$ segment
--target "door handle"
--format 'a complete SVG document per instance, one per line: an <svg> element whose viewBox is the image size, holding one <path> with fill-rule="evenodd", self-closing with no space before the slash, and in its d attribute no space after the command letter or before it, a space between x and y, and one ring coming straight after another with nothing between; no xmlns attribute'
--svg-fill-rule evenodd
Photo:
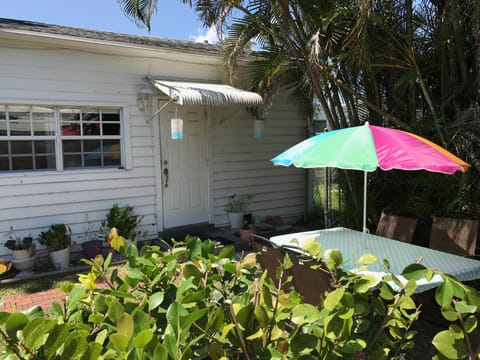
<svg viewBox="0 0 480 360"><path fill-rule="evenodd" d="M164 168L163 173L165 177L165 187L167 188L168 186L169 172L168 168Z"/></svg>

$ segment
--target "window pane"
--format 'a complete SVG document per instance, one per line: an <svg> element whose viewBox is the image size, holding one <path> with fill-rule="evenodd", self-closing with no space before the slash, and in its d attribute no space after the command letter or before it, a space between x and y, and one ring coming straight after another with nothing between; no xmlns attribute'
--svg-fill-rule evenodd
<svg viewBox="0 0 480 360"><path fill-rule="evenodd" d="M55 146L55 140L43 140L41 141L0 141L0 171L29 170L38 170L56 169ZM10 160L12 165L10 168Z"/></svg>
<svg viewBox="0 0 480 360"><path fill-rule="evenodd" d="M98 110L86 109L85 109L83 113L82 120L82 125L83 135L91 136L92 135L100 135L100 114Z"/></svg>
<svg viewBox="0 0 480 360"><path fill-rule="evenodd" d="M85 109L83 113L83 121L86 122L94 122L99 123L100 121L100 115L98 110Z"/></svg>
<svg viewBox="0 0 480 360"><path fill-rule="evenodd" d="M37 107L33 107L32 112L33 130L34 134L39 136L44 135L55 135L54 124L54 110L50 108Z"/></svg>
<svg viewBox="0 0 480 360"><path fill-rule="evenodd" d="M60 116L62 136L77 136L81 135L80 126L80 109L60 109Z"/></svg>
<svg viewBox="0 0 480 360"><path fill-rule="evenodd" d="M0 106L0 136L6 136L7 134L7 128L6 115L6 111L5 106Z"/></svg>
<svg viewBox="0 0 480 360"><path fill-rule="evenodd" d="M101 154L103 150L101 145L101 141L99 140L86 140L88 141L84 141L84 152L85 166L101 166Z"/></svg>
<svg viewBox="0 0 480 360"><path fill-rule="evenodd" d="M88 167L98 167L102 165L101 161L101 157L100 155L96 156L90 156L93 154L88 154L90 155L85 156L85 166Z"/></svg>
<svg viewBox="0 0 480 360"><path fill-rule="evenodd" d="M30 121L30 108L26 106L9 106L8 108L9 116L9 120L12 121L19 121L17 120L24 121Z"/></svg>
<svg viewBox="0 0 480 360"><path fill-rule="evenodd" d="M0 136L6 136L7 134L7 122L0 119Z"/></svg>
<svg viewBox="0 0 480 360"><path fill-rule="evenodd" d="M112 123L104 123L102 124L103 130L103 135L120 135L120 124Z"/></svg>
<svg viewBox="0 0 480 360"><path fill-rule="evenodd" d="M102 121L105 122L120 122L120 111L117 109L103 109L102 114Z"/></svg>
<svg viewBox="0 0 480 360"><path fill-rule="evenodd" d="M81 168L82 166L82 160L81 155L64 155L64 168Z"/></svg>
<svg viewBox="0 0 480 360"><path fill-rule="evenodd" d="M82 151L81 146L81 140L67 140L69 141L64 141L62 142L63 146L63 152L66 153L71 153L76 152L78 153Z"/></svg>
<svg viewBox="0 0 480 360"><path fill-rule="evenodd" d="M104 162L104 166L112 166L119 167L121 165L120 160L120 158L108 158L105 156Z"/></svg>
<svg viewBox="0 0 480 360"><path fill-rule="evenodd" d="M33 168L33 159L31 155L29 156L22 156L12 157L12 170L32 170Z"/></svg>
<svg viewBox="0 0 480 360"><path fill-rule="evenodd" d="M10 136L31 136L30 111L29 107L21 106L16 106L14 107L8 107L8 114L10 130Z"/></svg>
<svg viewBox="0 0 480 360"><path fill-rule="evenodd" d="M100 124L98 123L86 123L84 122L82 126L83 128L83 135L100 135Z"/></svg>
<svg viewBox="0 0 480 360"><path fill-rule="evenodd" d="M0 157L0 171L8 171L10 170L9 165L9 161L8 157L2 157L4 156Z"/></svg>
<svg viewBox="0 0 480 360"><path fill-rule="evenodd" d="M34 141L35 150L35 154L54 154L55 152L55 142L52 140L48 140L44 141Z"/></svg>
<svg viewBox="0 0 480 360"><path fill-rule="evenodd" d="M31 125L30 121L26 122L27 121L12 121L11 119L9 123L10 127L10 135L13 136L30 136L31 134Z"/></svg>
<svg viewBox="0 0 480 360"><path fill-rule="evenodd" d="M8 142L6 141L0 141L0 155L7 155L8 153Z"/></svg>
<svg viewBox="0 0 480 360"><path fill-rule="evenodd" d="M11 141L11 151L12 155L21 154L26 155L30 155L34 152L32 152L33 147L32 149L33 142L31 141Z"/></svg>
<svg viewBox="0 0 480 360"><path fill-rule="evenodd" d="M116 109L105 109L107 110L103 110L102 117L102 125L103 135L120 135L120 111Z"/></svg>
<svg viewBox="0 0 480 360"><path fill-rule="evenodd" d="M0 106L0 136L4 136L7 135L7 130L6 113L5 108L4 106Z"/></svg>
<svg viewBox="0 0 480 360"><path fill-rule="evenodd" d="M38 136L47 135L51 135L49 136L55 135L54 124L53 122L48 123L38 122L34 122L33 125L33 129L34 135Z"/></svg>
<svg viewBox="0 0 480 360"><path fill-rule="evenodd" d="M54 119L54 110L53 108L43 107L32 107L32 119L33 121L52 122Z"/></svg>
<svg viewBox="0 0 480 360"><path fill-rule="evenodd" d="M99 140L85 140L84 143L84 152L102 152L101 141Z"/></svg>
<svg viewBox="0 0 480 360"><path fill-rule="evenodd" d="M107 140L109 141L104 141L104 158L107 159L114 159L119 160L120 158L120 144L119 140Z"/></svg>
<svg viewBox="0 0 480 360"><path fill-rule="evenodd" d="M72 124L66 124L61 126L62 136L77 136L81 135L80 126L81 125L74 123L70 123Z"/></svg>
<svg viewBox="0 0 480 360"><path fill-rule="evenodd" d="M64 122L68 123L73 122L80 122L80 110L78 109L61 109L60 112L60 120L62 123Z"/></svg>
<svg viewBox="0 0 480 360"><path fill-rule="evenodd" d="M69 169L88 167L121 166L122 155L121 150L121 110L113 108L60 107L31 105L0 105L0 138L5 141L0 141L0 171L57 169L58 161L56 147L57 141L62 141L63 160L64 168ZM19 136L27 137L31 140L14 140ZM60 134L57 133L57 117L60 125ZM105 137L109 137L108 141Z"/></svg>
<svg viewBox="0 0 480 360"><path fill-rule="evenodd" d="M56 166L55 155L50 155L48 156L35 156L35 168L39 170L56 169Z"/></svg>

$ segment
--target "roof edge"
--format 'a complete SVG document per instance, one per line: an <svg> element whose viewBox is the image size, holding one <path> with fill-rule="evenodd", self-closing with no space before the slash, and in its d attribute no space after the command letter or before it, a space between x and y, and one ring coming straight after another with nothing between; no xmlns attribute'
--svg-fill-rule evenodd
<svg viewBox="0 0 480 360"><path fill-rule="evenodd" d="M136 45L148 47L165 48L180 50L187 52L197 52L218 53L220 46L216 44L201 43L183 40L179 40L150 36L135 35L95 30L79 28L22 20L4 18L0 18L0 32L16 32L26 34L56 37L70 37L85 41L115 43L120 46L125 45Z"/></svg>

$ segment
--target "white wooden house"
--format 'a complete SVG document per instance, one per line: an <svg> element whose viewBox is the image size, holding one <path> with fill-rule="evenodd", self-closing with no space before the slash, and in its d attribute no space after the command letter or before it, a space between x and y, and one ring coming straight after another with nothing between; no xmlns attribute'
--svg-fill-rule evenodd
<svg viewBox="0 0 480 360"><path fill-rule="evenodd" d="M264 138L254 138L254 119L245 109L245 103L255 101L255 95L235 89L211 88L211 84L221 84L220 62L216 45L95 31L0 18L0 256L10 253L1 245L6 239L5 235L11 226L22 236L29 234L35 237L53 223L64 223L70 225L76 241L81 243L87 230L97 230L113 203L133 206L136 213L144 216L141 230L154 234L168 228L198 223L209 223L218 226L228 225L224 207L227 197L235 193L256 195L246 210L256 216L281 216L288 221L302 217L305 210L305 172L299 169L275 168L269 160L281 151L302 139L305 133L305 122L287 96L279 95L265 121ZM171 140L171 118L183 118L183 140ZM211 104L195 97L204 92L222 97L222 102L214 96ZM193 88L197 88L195 95L188 92ZM188 82L183 89L181 82Z"/></svg>

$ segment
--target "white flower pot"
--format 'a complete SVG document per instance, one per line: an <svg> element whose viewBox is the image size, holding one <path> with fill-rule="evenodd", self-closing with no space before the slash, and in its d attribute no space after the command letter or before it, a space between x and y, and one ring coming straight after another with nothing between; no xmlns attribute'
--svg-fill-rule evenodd
<svg viewBox="0 0 480 360"><path fill-rule="evenodd" d="M228 218L230 223L230 227L236 229L242 228L243 226L243 212L227 212Z"/></svg>
<svg viewBox="0 0 480 360"><path fill-rule="evenodd" d="M35 264L35 252L33 246L28 249L12 250L11 256L11 260L14 268L20 271L28 271L32 269Z"/></svg>
<svg viewBox="0 0 480 360"><path fill-rule="evenodd" d="M32 257L34 254L34 250L33 246L28 249L14 250L12 250L12 260L24 260L24 259Z"/></svg>
<svg viewBox="0 0 480 360"><path fill-rule="evenodd" d="M64 270L69 268L70 264L70 249L69 247L64 249L56 251L50 252L50 257L52 262L55 269L56 270Z"/></svg>

